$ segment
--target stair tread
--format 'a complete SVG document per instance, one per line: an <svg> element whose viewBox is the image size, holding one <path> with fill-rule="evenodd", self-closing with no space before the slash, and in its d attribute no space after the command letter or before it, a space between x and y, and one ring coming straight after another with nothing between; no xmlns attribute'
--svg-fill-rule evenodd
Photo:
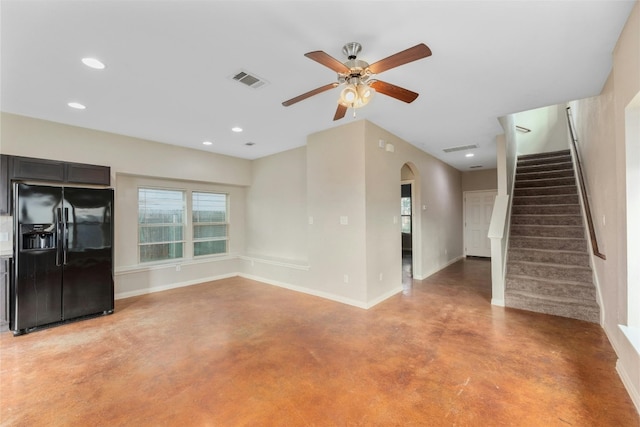
<svg viewBox="0 0 640 427"><path fill-rule="evenodd" d="M586 241L586 238L578 237L568 237L546 236L511 236L512 239L524 238L529 239L540 239L561 240L567 240Z"/></svg>
<svg viewBox="0 0 640 427"><path fill-rule="evenodd" d="M515 227L526 227L524 228L531 227L552 228L581 228L582 230L583 226L581 225L567 225L547 224L512 224L512 228Z"/></svg>
<svg viewBox="0 0 640 427"><path fill-rule="evenodd" d="M587 288L592 288L594 287L593 283L589 282L575 280L559 279L551 279L536 277L529 276L521 274L506 274L505 279L524 279L538 282L547 283L554 285L566 285L579 286ZM516 289L505 287L505 291L509 290L514 291L520 291Z"/></svg>
<svg viewBox="0 0 640 427"><path fill-rule="evenodd" d="M575 298L567 297L551 296L541 295L525 291L517 290L513 290L508 293L515 295L519 295L524 296L528 298L539 300L543 300L546 302L567 304L585 306L594 308L599 309L599 306L595 300L589 299Z"/></svg>
<svg viewBox="0 0 640 427"><path fill-rule="evenodd" d="M582 270L586 270L591 271L591 268L586 266L582 266L570 264L547 263L535 261L512 260L508 263L518 264L535 265L541 265L545 267L553 267L568 268L572 268Z"/></svg>
<svg viewBox="0 0 640 427"><path fill-rule="evenodd" d="M584 254L588 255L588 251L563 250L552 249L530 248L509 248L510 251L528 251L543 252L547 252L555 254L578 254L582 255Z"/></svg>
<svg viewBox="0 0 640 427"><path fill-rule="evenodd" d="M517 214L519 213L515 213L511 215L513 216L524 217L534 216L533 217L543 216L541 217L582 217L582 215L578 214L540 214L524 213Z"/></svg>

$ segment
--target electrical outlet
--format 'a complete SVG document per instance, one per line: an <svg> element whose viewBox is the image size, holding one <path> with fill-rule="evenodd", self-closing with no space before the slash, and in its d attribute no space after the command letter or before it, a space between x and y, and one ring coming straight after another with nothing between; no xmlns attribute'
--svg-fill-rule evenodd
<svg viewBox="0 0 640 427"><path fill-rule="evenodd" d="M383 273L379 273L379 280L382 281L383 279Z"/></svg>
<svg viewBox="0 0 640 427"><path fill-rule="evenodd" d="M176 270L177 272L181 271L181 265L176 265Z"/></svg>
<svg viewBox="0 0 640 427"><path fill-rule="evenodd" d="M8 232L0 232L0 241L8 241L9 239Z"/></svg>
<svg viewBox="0 0 640 427"><path fill-rule="evenodd" d="M343 279L344 283L348 283L349 281L349 277L346 273L343 277Z"/></svg>

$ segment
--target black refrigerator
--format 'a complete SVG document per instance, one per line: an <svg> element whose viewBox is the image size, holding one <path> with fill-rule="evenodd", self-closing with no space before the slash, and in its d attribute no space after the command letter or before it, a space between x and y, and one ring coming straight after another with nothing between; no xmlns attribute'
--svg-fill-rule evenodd
<svg viewBox="0 0 640 427"><path fill-rule="evenodd" d="M10 328L16 336L36 329L90 316L113 313L114 306L113 255L113 190L109 188L84 188L14 183L14 275L11 285Z"/></svg>

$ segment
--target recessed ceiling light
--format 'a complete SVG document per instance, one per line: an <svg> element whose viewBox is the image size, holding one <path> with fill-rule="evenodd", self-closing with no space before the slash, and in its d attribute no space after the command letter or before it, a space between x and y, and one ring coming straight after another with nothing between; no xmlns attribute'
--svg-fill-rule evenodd
<svg viewBox="0 0 640 427"><path fill-rule="evenodd" d="M212 142L210 141L203 141L202 144L204 145L208 145L206 146L211 145L212 145Z"/></svg>
<svg viewBox="0 0 640 427"><path fill-rule="evenodd" d="M470 158L468 157L472 157L475 155L472 153L468 153L464 156L466 157Z"/></svg>
<svg viewBox="0 0 640 427"><path fill-rule="evenodd" d="M231 129L232 131L238 133L243 131L244 130L240 127L236 126Z"/></svg>
<svg viewBox="0 0 640 427"><path fill-rule="evenodd" d="M83 110L87 107L86 106L77 102L69 102L67 105L72 108L77 109Z"/></svg>
<svg viewBox="0 0 640 427"><path fill-rule="evenodd" d="M91 68L98 69L103 69L105 68L105 64L95 58L85 57L87 58L82 58L82 62L87 66Z"/></svg>

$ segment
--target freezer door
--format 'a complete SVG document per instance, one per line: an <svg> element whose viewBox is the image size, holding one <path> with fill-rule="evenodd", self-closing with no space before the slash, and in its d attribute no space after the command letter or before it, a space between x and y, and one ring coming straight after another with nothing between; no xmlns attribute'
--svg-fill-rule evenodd
<svg viewBox="0 0 640 427"><path fill-rule="evenodd" d="M62 188L56 187L16 184L14 190L14 234L15 240L14 279L11 287L10 328L15 332L55 322L62 320L62 268L58 264L59 257L58 246L59 242L56 223L56 213L62 203Z"/></svg>
<svg viewBox="0 0 640 427"><path fill-rule="evenodd" d="M114 311L113 255L113 189L95 189L64 187L63 220L66 226L65 251L63 262L63 290L62 294L63 316L65 320L87 315Z"/></svg>

